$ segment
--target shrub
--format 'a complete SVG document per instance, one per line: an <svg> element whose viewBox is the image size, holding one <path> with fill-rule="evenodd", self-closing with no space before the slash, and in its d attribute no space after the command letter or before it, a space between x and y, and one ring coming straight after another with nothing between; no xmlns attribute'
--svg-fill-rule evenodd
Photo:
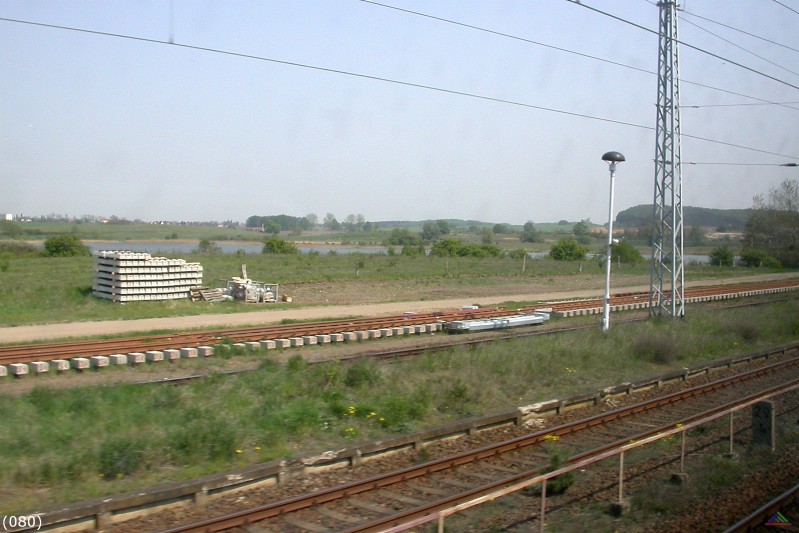
<svg viewBox="0 0 799 533"><path fill-rule="evenodd" d="M551 247L549 254L552 259L559 260L580 260L584 259L588 251L588 248L580 244L572 237L560 239L555 245Z"/></svg>
<svg viewBox="0 0 799 533"><path fill-rule="evenodd" d="M202 238L198 244L197 253L208 254L215 254L221 252L221 248L216 245L215 241L208 238Z"/></svg>
<svg viewBox="0 0 799 533"><path fill-rule="evenodd" d="M472 243L468 244L457 239L450 238L446 238L434 243L431 249L431 254L442 257L466 257L466 256L483 258L486 257L498 257L502 255L501 249L495 245L483 243L479 244Z"/></svg>
<svg viewBox="0 0 799 533"><path fill-rule="evenodd" d="M748 248L743 250L742 249L740 262L742 266L751 267L757 267L780 268L781 266L780 262L775 258L769 255L766 251L758 249Z"/></svg>
<svg viewBox="0 0 799 533"><path fill-rule="evenodd" d="M732 266L734 261L734 255L729 246L725 244L710 251L710 264L717 266Z"/></svg>
<svg viewBox="0 0 799 533"><path fill-rule="evenodd" d="M91 254L89 247L83 244L81 240L74 236L70 235L61 235L49 238L44 243L44 255L50 257L90 256Z"/></svg>
<svg viewBox="0 0 799 533"><path fill-rule="evenodd" d="M634 246L627 242L619 242L612 245L612 249L611 256L614 260L629 264L635 264L644 262L644 258L638 250Z"/></svg>
<svg viewBox="0 0 799 533"><path fill-rule="evenodd" d="M524 249L515 249L507 253L508 257L512 258L513 259L522 259L527 255L527 251Z"/></svg>
<svg viewBox="0 0 799 533"><path fill-rule="evenodd" d="M298 254L299 251L295 245L278 237L271 237L264 240L264 245L262 249L262 254Z"/></svg>

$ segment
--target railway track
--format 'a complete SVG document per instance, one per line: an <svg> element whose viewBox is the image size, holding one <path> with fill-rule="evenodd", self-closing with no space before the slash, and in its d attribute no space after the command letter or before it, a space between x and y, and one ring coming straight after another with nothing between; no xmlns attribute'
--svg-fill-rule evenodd
<svg viewBox="0 0 799 533"><path fill-rule="evenodd" d="M770 282L707 287L685 288L684 297L687 303L732 297L745 296L759 292L770 291L794 290L799 289L799 281L778 281ZM554 302L545 305L557 316L569 316L578 312L600 312L604 303L604 299L594 298L596 299L579 300L564 302ZM610 305L617 308L639 306L648 308L649 292L632 292L612 295ZM666 295L671 296L667 291Z"/></svg>
<svg viewBox="0 0 799 533"><path fill-rule="evenodd" d="M82 357L98 356L149 350L163 350L178 347L194 347L224 343L235 343L316 335L424 324L439 321L462 320L505 316L520 313L498 307L477 309L453 310L430 313L407 314L382 317L259 327L167 334L104 340L6 346L0 348L0 364L25 363Z"/></svg>
<svg viewBox="0 0 799 533"><path fill-rule="evenodd" d="M298 532L347 531L384 531L427 518L441 512L534 477L551 467L553 445L568 456L567 464L577 464L592 460L623 444L643 440L752 401L763 395L776 394L799 387L799 361L795 349L792 358L751 371L516 438L360 481L354 482L225 516L171 529L167 532L246 530Z"/></svg>
<svg viewBox="0 0 799 533"><path fill-rule="evenodd" d="M470 319L499 317L546 309L563 316L585 312L595 312L603 307L601 299L564 302L547 303L518 310L510 310L498 307L475 309L452 310L430 313L407 314L382 317L285 325L213 330L155 335L104 340L5 346L0 346L0 365L24 364L119 354L196 347L229 343L240 343L338 333L349 331L370 330ZM749 295L771 291L799 290L799 281L780 281L690 289L686 289L686 301L709 300L724 297ZM649 293L624 293L612 296L611 307L621 308L641 304L647 301Z"/></svg>

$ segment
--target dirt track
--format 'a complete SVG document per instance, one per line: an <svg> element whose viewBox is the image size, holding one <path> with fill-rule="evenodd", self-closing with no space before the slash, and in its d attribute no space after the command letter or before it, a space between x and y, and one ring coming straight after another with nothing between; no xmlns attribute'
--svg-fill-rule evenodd
<svg viewBox="0 0 799 533"><path fill-rule="evenodd" d="M493 305L505 302L544 301L603 296L604 292L603 286L581 287L561 282L557 283L563 286L563 290L557 290L549 284L505 286L501 288L486 286L476 288L462 283L458 291L439 290L435 287L427 287L408 294L408 301L359 302L352 304L324 305L330 301L341 301L337 299L303 297L300 301L317 304L293 309L262 309L257 311L233 314L216 314L122 321L103 321L64 323L0 328L0 342L13 344L33 341L115 334L131 334L157 330L184 330L208 327L236 327L274 323L289 320L331 319L352 316L371 316L397 314L407 311L421 312L456 308L478 302L482 305ZM685 283L687 287L753 282L777 279L798 278L799 274L792 273L760 275ZM613 287L614 293L650 290L643 279L633 279L631 285ZM361 286L362 292L371 294L373 298L380 298L379 291L364 290ZM314 291L324 293L323 285L314 285ZM438 294L449 296L441 299L433 298Z"/></svg>

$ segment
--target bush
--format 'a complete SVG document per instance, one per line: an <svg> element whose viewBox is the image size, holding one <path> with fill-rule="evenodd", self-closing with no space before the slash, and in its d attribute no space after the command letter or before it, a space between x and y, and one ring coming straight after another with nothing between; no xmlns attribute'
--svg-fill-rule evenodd
<svg viewBox="0 0 799 533"><path fill-rule="evenodd" d="M580 244L573 238L570 237L561 239L551 248L549 254L552 259L559 260L583 260L588 252L588 248Z"/></svg>
<svg viewBox="0 0 799 533"><path fill-rule="evenodd" d="M202 238L198 244L197 253L208 254L212 254L221 253L221 248L216 245L215 241L208 238Z"/></svg>
<svg viewBox="0 0 799 533"><path fill-rule="evenodd" d="M627 242L620 242L612 245L612 250L611 255L612 259L628 264L635 264L644 262L644 258L638 250L634 246Z"/></svg>
<svg viewBox="0 0 799 533"><path fill-rule="evenodd" d="M83 244L81 240L74 236L70 235L62 235L49 238L44 242L44 255L50 257L60 257L87 256L91 255L89 247Z"/></svg>
<svg viewBox="0 0 799 533"><path fill-rule="evenodd" d="M495 245L483 243L481 244L468 244L459 240L450 238L446 238L434 243L431 249L431 254L436 256L445 257L476 257L480 258L491 257L500 257L502 253L501 249Z"/></svg>
<svg viewBox="0 0 799 533"><path fill-rule="evenodd" d="M300 252L295 245L278 237L271 237L264 240L264 245L262 251L263 254L296 254Z"/></svg>
<svg viewBox="0 0 799 533"><path fill-rule="evenodd" d="M734 261L734 255L729 246L725 244L710 251L710 264L717 266L732 266Z"/></svg>
<svg viewBox="0 0 799 533"><path fill-rule="evenodd" d="M748 248L741 251L740 265L748 267L756 267L779 268L781 267L780 262L775 258L769 255L766 251L758 249Z"/></svg>

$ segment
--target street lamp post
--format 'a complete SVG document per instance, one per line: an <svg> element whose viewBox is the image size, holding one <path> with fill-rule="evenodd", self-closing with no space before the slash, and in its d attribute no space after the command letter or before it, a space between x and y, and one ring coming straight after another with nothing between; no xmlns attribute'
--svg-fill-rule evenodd
<svg viewBox="0 0 799 533"><path fill-rule="evenodd" d="M611 255L613 240L612 236L613 226L614 188L614 180L616 167L616 163L625 161L625 157L620 153L615 151L605 153L601 159L609 163L610 179L609 219L608 228L608 240L606 254L606 279L602 323L602 331L605 332L609 329L610 299L610 285Z"/></svg>

